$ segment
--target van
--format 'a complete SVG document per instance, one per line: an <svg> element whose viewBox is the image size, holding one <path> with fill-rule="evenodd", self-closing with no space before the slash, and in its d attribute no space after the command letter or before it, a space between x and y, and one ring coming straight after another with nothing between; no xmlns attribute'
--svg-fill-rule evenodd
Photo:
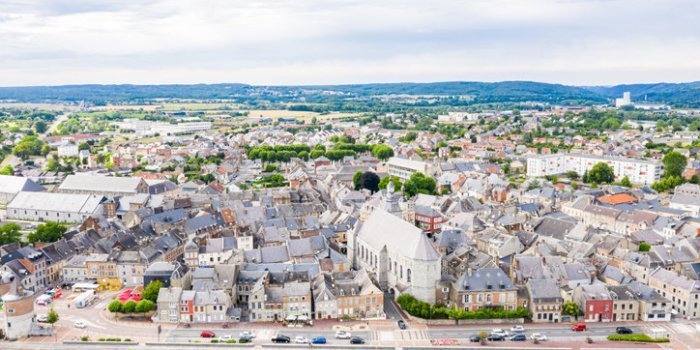
<svg viewBox="0 0 700 350"><path fill-rule="evenodd" d="M574 331L585 331L586 329L586 324L581 322L572 326L571 329Z"/></svg>

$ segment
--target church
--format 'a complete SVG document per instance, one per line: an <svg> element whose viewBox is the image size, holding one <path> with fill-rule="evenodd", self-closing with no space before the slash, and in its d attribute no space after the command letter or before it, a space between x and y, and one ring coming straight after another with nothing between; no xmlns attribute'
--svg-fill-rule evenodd
<svg viewBox="0 0 700 350"><path fill-rule="evenodd" d="M355 269L364 269L371 273L382 289L394 298L403 293L411 294L421 301L435 303L435 287L441 276L441 256L421 230L408 222L401 219L398 213L391 213L385 209L387 205L373 209L368 215L366 220L359 222L355 229L348 237L348 257ZM389 208L395 204L391 198Z"/></svg>

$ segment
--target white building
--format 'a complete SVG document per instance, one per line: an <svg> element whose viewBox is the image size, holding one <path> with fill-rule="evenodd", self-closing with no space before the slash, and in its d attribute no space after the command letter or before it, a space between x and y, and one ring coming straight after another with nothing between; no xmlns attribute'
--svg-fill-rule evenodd
<svg viewBox="0 0 700 350"><path fill-rule="evenodd" d="M629 92L624 92L622 98L617 98L615 102L616 107L619 108L625 106L627 106L632 104L631 97L631 93Z"/></svg>
<svg viewBox="0 0 700 350"><path fill-rule="evenodd" d="M420 229L380 208L376 208L365 222L360 222L355 231L348 235L348 258L356 269L364 269L373 274L383 290L387 291L395 297L403 293L408 293L423 301L434 303L436 283L441 279L441 256Z"/></svg>
<svg viewBox="0 0 700 350"><path fill-rule="evenodd" d="M94 175L68 175L59 187L58 191L62 193L97 194L109 197L120 195L124 196L148 192L148 185L141 177L117 177Z"/></svg>
<svg viewBox="0 0 700 350"><path fill-rule="evenodd" d="M36 192L45 191L45 188L39 185L33 181L25 177L5 175L0 175L0 203L8 203L19 193L23 191L28 192Z"/></svg>
<svg viewBox="0 0 700 350"><path fill-rule="evenodd" d="M207 131L211 129L213 123L200 121L196 122L169 123L135 119L126 119L118 124L118 128L126 130L133 130L137 135L144 136L159 134L162 136L193 133Z"/></svg>
<svg viewBox="0 0 700 350"><path fill-rule="evenodd" d="M64 222L71 223L81 222L100 209L100 204L104 198L100 196L84 194L71 194L39 192L21 192L7 205L6 215L7 219L38 221Z"/></svg>
<svg viewBox="0 0 700 350"><path fill-rule="evenodd" d="M420 172L427 176L433 176L435 172L435 168L432 164L421 161L418 161L395 157L393 157L388 160L387 165L389 175L397 177L404 181L408 180L414 173Z"/></svg>
<svg viewBox="0 0 700 350"><path fill-rule="evenodd" d="M72 142L65 142L67 143L63 143L57 147L58 155L60 157L77 157L79 153L79 146L76 144Z"/></svg>
<svg viewBox="0 0 700 350"><path fill-rule="evenodd" d="M627 175L632 183L649 185L659 180L663 169L662 165L657 162L618 157L603 157L579 154L552 154L532 157L527 159L527 175L530 177L540 177L550 175L564 174L570 171L575 171L581 176L595 165L601 162L608 164L614 171L615 177L618 181Z"/></svg>

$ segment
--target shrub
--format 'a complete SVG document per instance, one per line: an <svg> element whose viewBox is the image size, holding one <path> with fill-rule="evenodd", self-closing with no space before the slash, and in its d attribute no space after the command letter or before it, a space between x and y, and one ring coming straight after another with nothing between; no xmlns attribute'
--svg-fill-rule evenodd
<svg viewBox="0 0 700 350"><path fill-rule="evenodd" d="M525 318L530 316L529 311L521 306L516 310L505 310L502 308L486 309L482 309L475 311L470 311L460 310L455 307L451 309L447 309L439 305L434 305L418 300L413 296L409 294L402 294L396 299L401 308L413 316L428 319L446 319L450 318L455 319L492 319L515 318Z"/></svg>
<svg viewBox="0 0 700 350"><path fill-rule="evenodd" d="M220 342L216 339L213 339L212 338L211 343L217 343Z"/></svg>
<svg viewBox="0 0 700 350"><path fill-rule="evenodd" d="M80 338L81 340L81 341L85 342L89 341L89 337L88 336L84 336Z"/></svg>
<svg viewBox="0 0 700 350"><path fill-rule="evenodd" d="M126 338L125 337L124 342L130 342L133 340L130 338Z"/></svg>
<svg viewBox="0 0 700 350"><path fill-rule="evenodd" d="M664 343L669 342L669 338L653 338L645 334L614 334L609 336L608 334L607 339L611 341L626 341L641 342L660 343Z"/></svg>
<svg viewBox="0 0 700 350"><path fill-rule="evenodd" d="M230 339L226 341L226 343L231 344L237 343L236 342L236 340L232 339Z"/></svg>

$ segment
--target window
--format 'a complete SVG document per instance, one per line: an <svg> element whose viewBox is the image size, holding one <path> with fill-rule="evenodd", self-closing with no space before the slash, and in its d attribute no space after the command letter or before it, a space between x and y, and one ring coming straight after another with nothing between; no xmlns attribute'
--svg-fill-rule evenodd
<svg viewBox="0 0 700 350"><path fill-rule="evenodd" d="M409 282L410 284L411 280L411 269L407 269L407 282Z"/></svg>

